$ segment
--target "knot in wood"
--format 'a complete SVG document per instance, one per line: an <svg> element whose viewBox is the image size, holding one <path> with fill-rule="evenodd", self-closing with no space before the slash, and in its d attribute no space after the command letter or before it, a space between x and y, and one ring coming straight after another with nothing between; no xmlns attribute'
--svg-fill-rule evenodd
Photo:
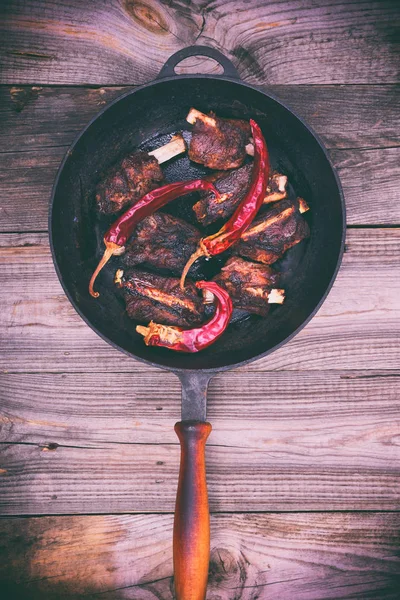
<svg viewBox="0 0 400 600"><path fill-rule="evenodd" d="M169 29L168 24L162 14L153 7L143 2L138 2L131 0L125 0L125 9L130 16L140 25L152 33L161 35L165 35L169 33Z"/></svg>
<svg viewBox="0 0 400 600"><path fill-rule="evenodd" d="M229 587L240 587L241 582L245 580L246 576L244 568L245 567L244 562L241 556L235 557L232 552L225 548L216 548L211 551L209 570L209 585L219 587L223 581L224 585L229 581Z"/></svg>

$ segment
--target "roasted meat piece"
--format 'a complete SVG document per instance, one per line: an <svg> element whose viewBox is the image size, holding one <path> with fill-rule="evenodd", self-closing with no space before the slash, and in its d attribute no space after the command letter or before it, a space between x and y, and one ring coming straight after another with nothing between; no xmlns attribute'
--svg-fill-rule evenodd
<svg viewBox="0 0 400 600"><path fill-rule="evenodd" d="M132 204L142 196L152 190L160 186L164 178L163 173L157 159L144 152L139 151L128 155L121 162L110 169L106 174L104 179L98 185L96 191L96 200L99 212L106 214L116 213Z"/></svg>
<svg viewBox="0 0 400 600"><path fill-rule="evenodd" d="M268 265L273 263L283 256L287 250L309 236L310 231L307 222L300 214L309 208L303 199L299 198L294 202L284 200L257 218L246 232L242 235L241 239L234 247L234 254L242 256Z"/></svg>
<svg viewBox="0 0 400 600"><path fill-rule="evenodd" d="M184 292L181 291L179 278L170 278L133 268L124 272L121 268L117 272L115 278L116 285L123 289L127 313L129 317L137 321L147 323L152 320L167 325L173 325L188 328L200 324L204 314L204 303L195 285L188 281Z"/></svg>
<svg viewBox="0 0 400 600"><path fill-rule="evenodd" d="M273 303L282 304L284 300L284 290L276 289L279 282L279 274L270 267L262 264L247 261L237 257L231 257L214 280L229 293L234 307L245 311L263 316L267 316L269 309L269 305Z"/></svg>
<svg viewBox="0 0 400 600"><path fill-rule="evenodd" d="M189 158L193 161L204 165L212 169L222 170L233 169L242 165L246 157L246 145L248 145L251 134L251 130L249 122L237 119L226 119L217 117L212 113L206 115L192 108L187 117L187 121L193 125L192 136L189 147Z"/></svg>
<svg viewBox="0 0 400 600"><path fill-rule="evenodd" d="M196 249L201 237L200 233L195 227L180 219L161 212L157 212L145 218L139 223L130 239L123 259L125 264L130 267L141 264L155 268L166 269L176 275L180 275L187 261Z"/></svg>
<svg viewBox="0 0 400 600"><path fill-rule="evenodd" d="M219 219L227 220L233 214L235 210L242 201L249 187L252 168L253 164L247 164L238 169L222 174L219 178L214 181L215 186L223 195L221 200L216 199L215 195L207 192L201 193L201 199L192 207L198 220L203 226L207 226ZM287 185L287 177L276 172L273 172L270 178L264 203L269 203L284 199L287 195L286 187Z"/></svg>
<svg viewBox="0 0 400 600"><path fill-rule="evenodd" d="M106 214L110 214L118 212L122 209L131 205L141 197L150 191L160 186L164 178L159 165L186 151L186 143L182 135L178 132L165 144L147 153L140 151L133 152L127 156L119 163L113 166L106 174L104 178L98 185L96 191L96 200L99 212Z"/></svg>
<svg viewBox="0 0 400 600"><path fill-rule="evenodd" d="M222 174L214 183L219 192L223 195L220 201L214 195L207 192L201 193L201 198L193 207L197 219L203 226L207 226L219 219L228 219L233 213L242 200L243 200L249 186L253 164L247 164L238 169L233 170Z"/></svg>

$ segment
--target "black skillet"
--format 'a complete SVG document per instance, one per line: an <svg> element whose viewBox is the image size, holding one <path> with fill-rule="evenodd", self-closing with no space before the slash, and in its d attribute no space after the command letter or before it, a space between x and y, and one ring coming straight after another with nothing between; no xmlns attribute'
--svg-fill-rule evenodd
<svg viewBox="0 0 400 600"><path fill-rule="evenodd" d="M345 232L345 208L341 185L323 144L305 123L281 102L269 94L242 82L233 64L216 49L194 46L179 51L167 61L156 80L118 98L96 116L81 133L64 158L53 188L49 217L50 243L56 270L69 300L88 325L110 344L136 359L174 372L182 381L182 421L175 426L181 443L181 461L174 527L174 568L176 593L179 600L201 600L206 593L209 553L209 519L204 456L205 441L212 427L206 422L206 393L209 380L214 374L264 357L284 344L306 325L324 301L336 277L343 253ZM212 110L219 116L256 120L262 128L271 154L272 166L287 175L296 193L305 198L311 209L307 215L311 230L311 238L289 251L281 263L287 300L284 305L273 310L267 318L248 316L234 321L219 341L199 354L185 355L159 348L147 348L124 311L123 303L115 291L112 281L118 259L111 260L98 279L99 299L93 299L88 292L89 279L103 251L102 236L112 219L100 218L95 211L94 191L102 172L122 156L139 147L147 151L162 145L173 132L190 130L185 118L192 106L204 112ZM175 75L174 67L182 60L195 55L209 56L225 68L222 76L198 75ZM203 167L190 163L186 156L174 160L163 169L169 181L195 178L207 172ZM174 209L185 218L190 214L179 203Z"/></svg>

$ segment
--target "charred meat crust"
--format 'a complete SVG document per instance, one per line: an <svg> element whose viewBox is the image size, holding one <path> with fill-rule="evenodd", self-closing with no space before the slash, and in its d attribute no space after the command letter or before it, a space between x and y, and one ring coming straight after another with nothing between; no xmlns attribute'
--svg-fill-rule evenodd
<svg viewBox="0 0 400 600"><path fill-rule="evenodd" d="M211 125L207 122L197 119L193 126L192 136L189 147L189 158L193 161L204 165L211 169L222 170L233 169L241 166L246 158L246 145L249 141L251 130L249 122L237 119L227 119L216 117L213 113L209 113L215 122L215 126Z"/></svg>
<svg viewBox="0 0 400 600"><path fill-rule="evenodd" d="M227 262L220 272L214 279L217 283L227 291L231 297L234 308L244 310L250 313L266 316L269 312L268 295L271 289L277 287L279 283L279 274L269 266L247 261L239 257L232 257Z"/></svg>
<svg viewBox="0 0 400 600"><path fill-rule="evenodd" d="M250 228L243 234L241 239L233 248L233 253L252 260L266 264L272 264L282 257L287 250L309 236L310 232L308 224L299 211L299 200L294 201L284 200L275 205L271 210L264 213L254 221Z"/></svg>
<svg viewBox="0 0 400 600"><path fill-rule="evenodd" d="M232 194L222 202L218 202L214 194L206 192L201 192L201 198L193 207L197 219L203 226L207 226L219 219L227 219L232 215L239 204L241 203L245 196L250 183L250 179L253 166L252 164L248 164L224 174L213 183L221 194Z"/></svg>
<svg viewBox="0 0 400 600"><path fill-rule="evenodd" d="M171 325L189 328L198 325L202 322L204 311L203 301L194 284L188 280L184 293L180 290L180 278L171 278L146 272L139 269L130 269L123 274L119 285L123 290L127 313L129 317L139 322L147 323L152 320L167 325Z"/></svg>
<svg viewBox="0 0 400 600"><path fill-rule="evenodd" d="M160 186L164 179L164 176L159 164L155 158L144 152L138 151L127 156L119 163L111 168L96 188L96 201L99 212L106 214L116 213L132 204L142 196L154 189Z"/></svg>
<svg viewBox="0 0 400 600"><path fill-rule="evenodd" d="M140 264L153 268L169 270L173 275L180 275L186 263L199 244L201 234L195 227L180 219L161 212L157 212L143 219L137 226L128 243L123 260L126 265L131 267Z"/></svg>
<svg viewBox="0 0 400 600"><path fill-rule="evenodd" d="M218 178L213 181L220 194L230 194L221 201L216 200L215 195L208 192L201 192L200 199L193 207L195 213L198 221L204 226L208 226L219 219L228 220L243 200L249 187L252 169L252 163L235 170L220 173ZM286 184L287 186L287 177L277 172L273 172L270 177L264 202L266 204L284 199L287 195Z"/></svg>

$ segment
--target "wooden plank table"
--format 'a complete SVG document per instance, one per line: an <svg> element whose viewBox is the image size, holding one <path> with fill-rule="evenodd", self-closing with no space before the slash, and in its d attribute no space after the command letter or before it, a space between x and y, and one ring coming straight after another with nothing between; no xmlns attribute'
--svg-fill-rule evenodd
<svg viewBox="0 0 400 600"><path fill-rule="evenodd" d="M272 91L305 118L326 143L344 185L349 227L344 261L334 288L319 313L295 339L267 358L212 380L209 397L209 417L214 429L207 448L212 540L208 600L398 598L400 583L399 547L400 333L400 187L398 1L288 1L284 2L113 0L96 2L12 0L1 3L0 137L1 451L0 587L2 599L172 599L171 531L180 452L172 426L179 417L179 381L173 376L131 360L104 343L80 319L63 294L52 264L47 237L47 211L51 186L61 158L78 132L102 107L122 93L154 78L167 58L178 49L196 42L222 50L234 63L244 80ZM218 73L218 67L209 59L195 58L183 62L178 70Z"/></svg>

